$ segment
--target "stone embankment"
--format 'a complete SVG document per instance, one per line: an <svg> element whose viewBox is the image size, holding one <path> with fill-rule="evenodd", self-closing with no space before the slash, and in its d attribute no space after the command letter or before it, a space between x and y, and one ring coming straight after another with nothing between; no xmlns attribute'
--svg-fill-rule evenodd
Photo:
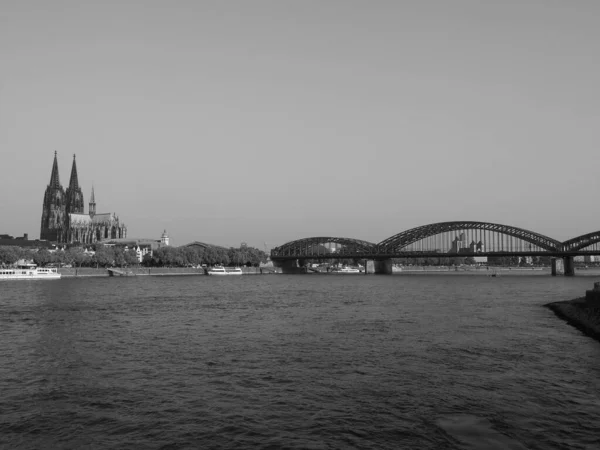
<svg viewBox="0 0 600 450"><path fill-rule="evenodd" d="M137 276L157 276L180 275L205 275L205 270L202 268L178 268L156 267L151 268L133 267L133 268L122 269L130 275ZM107 268L95 268L83 267L81 268L61 268L57 270L65 277L102 277L109 276ZM272 268L242 267L243 274L258 274L277 273L277 270Z"/></svg>
<svg viewBox="0 0 600 450"><path fill-rule="evenodd" d="M558 316L577 328L584 333L600 341L600 282L595 282L593 290L586 291L586 296L568 301L563 301L551 303L546 305L549 308Z"/></svg>

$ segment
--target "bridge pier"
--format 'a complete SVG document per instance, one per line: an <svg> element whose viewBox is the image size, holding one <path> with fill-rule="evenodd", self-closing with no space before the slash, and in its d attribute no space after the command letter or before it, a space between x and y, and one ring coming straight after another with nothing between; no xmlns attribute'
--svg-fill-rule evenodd
<svg viewBox="0 0 600 450"><path fill-rule="evenodd" d="M385 259L381 260L369 260L365 261L365 274L392 274L392 259Z"/></svg>
<svg viewBox="0 0 600 450"><path fill-rule="evenodd" d="M551 260L551 275L554 276L560 275L569 276L575 276L574 263L574 259L571 255L567 257L553 257Z"/></svg>
<svg viewBox="0 0 600 450"><path fill-rule="evenodd" d="M567 276L573 276L575 275L574 262L574 257L570 256L571 257L565 257L563 258L564 268L564 275Z"/></svg>
<svg viewBox="0 0 600 450"><path fill-rule="evenodd" d="M306 273L306 267L300 267L297 259L292 260L286 260L282 261L274 260L273 263L274 267L278 267L282 269L282 274L299 274Z"/></svg>
<svg viewBox="0 0 600 450"><path fill-rule="evenodd" d="M562 258L558 258L554 257L552 258L551 259L551 274L552 276L563 275L564 273L564 264Z"/></svg>
<svg viewBox="0 0 600 450"><path fill-rule="evenodd" d="M379 260L375 260L374 262L375 270L375 274L392 274L392 266L393 266L391 257L390 259Z"/></svg>

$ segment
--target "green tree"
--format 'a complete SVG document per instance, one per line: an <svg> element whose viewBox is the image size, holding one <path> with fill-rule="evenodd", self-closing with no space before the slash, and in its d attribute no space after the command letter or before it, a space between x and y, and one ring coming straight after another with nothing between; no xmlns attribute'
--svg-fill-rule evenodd
<svg viewBox="0 0 600 450"><path fill-rule="evenodd" d="M190 265L195 266L201 263L201 259L196 248L190 247L184 247L182 250L183 257L184 263L187 267L188 266Z"/></svg>
<svg viewBox="0 0 600 450"><path fill-rule="evenodd" d="M84 263L90 258L84 251L82 247L72 247L67 249L65 259L69 263L75 265L73 266L81 267L83 263Z"/></svg>
<svg viewBox="0 0 600 450"><path fill-rule="evenodd" d="M114 250L110 247L102 246L98 245L93 260L96 266L105 267L112 265L114 261Z"/></svg>
<svg viewBox="0 0 600 450"><path fill-rule="evenodd" d="M40 250L36 252L33 256L33 260L35 264L42 267L46 265L51 262L52 256L50 252L46 249L40 249Z"/></svg>
<svg viewBox="0 0 600 450"><path fill-rule="evenodd" d="M0 264L7 265L11 265L17 262L20 256L20 253L16 247L8 246L0 246Z"/></svg>
<svg viewBox="0 0 600 450"><path fill-rule="evenodd" d="M66 262L66 254L64 250L57 250L51 253L51 262L60 266L64 265Z"/></svg>
<svg viewBox="0 0 600 450"><path fill-rule="evenodd" d="M151 254L152 253L147 253L143 256L142 261L142 265L147 266L145 267L150 267L155 265L155 260Z"/></svg>
<svg viewBox="0 0 600 450"><path fill-rule="evenodd" d="M476 265L477 263L477 262L474 257L466 257L464 261L465 264L470 265Z"/></svg>
<svg viewBox="0 0 600 450"><path fill-rule="evenodd" d="M128 250L124 252L124 255L125 265L130 266L138 265L139 263L138 257L136 251L132 249L128 249Z"/></svg>
<svg viewBox="0 0 600 450"><path fill-rule="evenodd" d="M113 247L114 260L113 264L118 267L123 267L127 264L126 263L124 252L124 248L120 247Z"/></svg>

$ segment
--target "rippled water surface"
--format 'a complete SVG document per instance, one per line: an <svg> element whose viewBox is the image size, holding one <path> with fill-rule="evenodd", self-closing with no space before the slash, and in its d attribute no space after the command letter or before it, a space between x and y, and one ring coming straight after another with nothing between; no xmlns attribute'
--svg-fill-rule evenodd
<svg viewBox="0 0 600 450"><path fill-rule="evenodd" d="M204 276L64 279L54 282L0 282L0 448L90 448L154 448L465 449L477 448L600 449L597 430L600 413L600 344L560 320L542 304L582 296L598 278L586 277L513 276L493 277L447 274L378 276L344 275L265 275L219 278Z"/></svg>

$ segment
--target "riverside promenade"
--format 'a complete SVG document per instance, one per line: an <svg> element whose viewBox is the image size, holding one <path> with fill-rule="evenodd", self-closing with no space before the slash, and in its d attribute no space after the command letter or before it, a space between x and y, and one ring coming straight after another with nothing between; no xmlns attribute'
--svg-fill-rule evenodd
<svg viewBox="0 0 600 450"><path fill-rule="evenodd" d="M121 269L115 268L116 270L124 272L131 276L181 276L206 275L204 268L177 268L155 267L150 268L142 267L133 267ZM108 268L95 268L84 267L80 268L61 268L57 270L64 277L109 277L109 272ZM258 275L273 272L272 268L246 267L242 267L243 275Z"/></svg>

